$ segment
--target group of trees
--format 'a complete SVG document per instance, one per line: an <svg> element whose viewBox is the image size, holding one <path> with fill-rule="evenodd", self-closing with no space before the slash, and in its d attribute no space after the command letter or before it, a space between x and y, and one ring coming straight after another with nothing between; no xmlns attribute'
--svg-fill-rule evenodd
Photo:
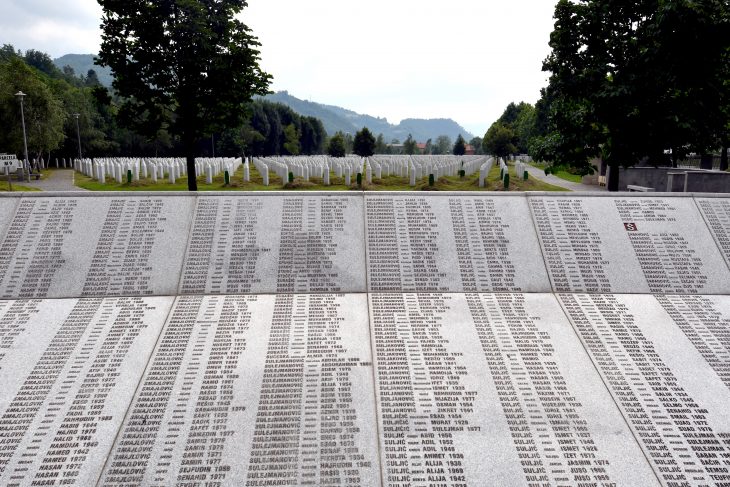
<svg viewBox="0 0 730 487"><path fill-rule="evenodd" d="M637 2L616 2L612 0L559 0L555 10L555 27L550 39L551 53L544 63L543 70L552 73L535 111L536 136L530 148L533 157L576 168L583 173L590 173L589 159L600 156L610 167L629 166L643 160L655 165L674 164L689 152L704 154L720 150L723 157L722 166L727 169L727 149L730 130L730 7L726 0L644 0ZM617 187L618 171L610 171L609 190Z"/></svg>
<svg viewBox="0 0 730 487"><path fill-rule="evenodd" d="M528 153L530 144L538 134L536 110L530 103L520 102L519 104L511 103L507 106L500 118L491 125L482 141L482 145L484 152L501 157L517 153Z"/></svg>
<svg viewBox="0 0 730 487"><path fill-rule="evenodd" d="M78 157L77 128L74 114L78 113L81 144L84 158L121 155L152 156L177 156L184 153L184 145L180 136L176 136L163 126L150 136L136 126L134 130L121 126L120 110L125 100L101 85L94 70L78 76L69 66L59 70L47 54L35 50L17 51L10 45L4 45L0 50L0 117L0 149L23 156L23 144L20 105L15 93L22 91L27 94L24 105L29 157L35 159ZM243 154L266 155L320 154L324 152L327 135L320 119L301 116L286 106L257 99L245 105L244 111L249 115L240 125L215 131L208 136L196 138L195 148L197 155L239 156Z"/></svg>

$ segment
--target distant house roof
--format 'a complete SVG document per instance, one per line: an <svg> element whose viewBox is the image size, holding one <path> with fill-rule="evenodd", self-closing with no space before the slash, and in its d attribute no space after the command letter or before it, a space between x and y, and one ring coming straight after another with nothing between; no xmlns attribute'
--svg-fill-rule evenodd
<svg viewBox="0 0 730 487"><path fill-rule="evenodd" d="M417 143L416 145L419 150L425 150L427 144L425 143Z"/></svg>

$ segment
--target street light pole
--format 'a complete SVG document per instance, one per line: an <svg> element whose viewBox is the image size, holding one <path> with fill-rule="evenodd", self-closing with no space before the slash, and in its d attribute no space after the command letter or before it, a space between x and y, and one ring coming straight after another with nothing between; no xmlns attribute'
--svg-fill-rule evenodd
<svg viewBox="0 0 730 487"><path fill-rule="evenodd" d="M20 91L14 95L18 96L20 100L21 110L21 116L23 132L24 148L24 176L27 169L28 171L27 176L27 180L30 181L29 162L28 157L27 140L26 129L24 119L24 97L27 95L21 91Z"/></svg>
<svg viewBox="0 0 730 487"><path fill-rule="evenodd" d="M83 159L82 158L81 144L80 135L79 120L80 114L78 113L74 113L73 115L75 118L76 122L77 132L78 148L79 160Z"/></svg>

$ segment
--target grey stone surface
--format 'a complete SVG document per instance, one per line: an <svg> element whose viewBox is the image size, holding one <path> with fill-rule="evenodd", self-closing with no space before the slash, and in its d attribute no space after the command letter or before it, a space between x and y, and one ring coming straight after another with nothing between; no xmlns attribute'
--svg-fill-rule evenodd
<svg viewBox="0 0 730 487"><path fill-rule="evenodd" d="M730 267L730 198L694 198L700 210L709 230L729 267Z"/></svg>
<svg viewBox="0 0 730 487"><path fill-rule="evenodd" d="M0 486L53 485L95 485L151 353L173 299L162 297L0 301L0 445Z"/></svg>
<svg viewBox="0 0 730 487"><path fill-rule="evenodd" d="M638 196L624 195L597 197L575 196L528 196L553 288L555 292L698 294L724 294L730 292L730 273L713 241L705 224L692 199L687 197Z"/></svg>
<svg viewBox="0 0 730 487"><path fill-rule="evenodd" d="M3 264L0 268L0 298L29 298L132 295L174 295L177 289L194 199L189 197L161 196L135 196L125 195L121 197L109 196L72 196L25 197L21 199L0 246Z"/></svg>
<svg viewBox="0 0 730 487"><path fill-rule="evenodd" d="M13 217L18 204L21 198L13 197L2 197L0 194L0 238L4 237L6 231L9 224Z"/></svg>
<svg viewBox="0 0 730 487"><path fill-rule="evenodd" d="M99 485L245 485L251 487L269 485L380 485L372 369L365 295L283 295L271 296L179 296L106 465Z"/></svg>
<svg viewBox="0 0 730 487"><path fill-rule="evenodd" d="M730 313L730 299L726 296L697 296L575 295L560 295L564 308L607 384L660 478L668 485L725 485L730 481L730 417L727 413L730 402L730 384L727 365L730 342L727 335Z"/></svg>
<svg viewBox="0 0 730 487"><path fill-rule="evenodd" d="M418 485L627 485L644 486L659 485L640 449L553 295L547 294L374 294L370 295L371 318L381 438L381 462L385 484L393 486Z"/></svg>
<svg viewBox="0 0 730 487"><path fill-rule="evenodd" d="M268 195L202 196L198 198L192 230L179 291L184 294L207 294L321 292L365 292L365 257L363 231L363 197L333 194L323 195L307 195L299 193L288 195Z"/></svg>
<svg viewBox="0 0 730 487"><path fill-rule="evenodd" d="M550 286L525 196L470 196L404 195L372 194L366 196L368 271L368 283L370 291L503 292L550 292Z"/></svg>

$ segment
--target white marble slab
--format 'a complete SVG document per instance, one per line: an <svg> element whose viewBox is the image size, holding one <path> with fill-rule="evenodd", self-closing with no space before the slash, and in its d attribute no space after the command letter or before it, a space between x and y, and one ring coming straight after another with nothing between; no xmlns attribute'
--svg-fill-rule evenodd
<svg viewBox="0 0 730 487"><path fill-rule="evenodd" d="M688 197L634 196L624 194L619 196L528 196L549 274L555 292L692 294L730 294L730 273L721 256L692 199Z"/></svg>
<svg viewBox="0 0 730 487"><path fill-rule="evenodd" d="M730 383L728 379L730 298L726 296L663 296L562 294L559 299L616 401L662 481L668 485L724 485L730 481Z"/></svg>
<svg viewBox="0 0 730 487"><path fill-rule="evenodd" d="M381 440L381 462L385 484L393 486L418 485L659 485L653 472L553 295L543 294L381 294L370 294L370 303Z"/></svg>
<svg viewBox="0 0 730 487"><path fill-rule="evenodd" d="M202 196L198 199L180 286L180 294L211 294L309 292L365 292L365 257L363 231L363 202L361 196L331 194L327 195L309 195L298 193L289 195L266 195Z"/></svg>
<svg viewBox="0 0 730 487"><path fill-rule="evenodd" d="M164 297L130 298L26 300L0 302L0 433L0 486L57 485L94 485L97 480L171 306L173 299Z"/></svg>
<svg viewBox="0 0 730 487"><path fill-rule="evenodd" d="M8 227L13 217L20 198L16 197L0 195L0 238L3 238ZM2 252L1 247L0 252Z"/></svg>
<svg viewBox="0 0 730 487"><path fill-rule="evenodd" d="M179 296L107 463L100 484L110 486L215 484L261 486L278 482L282 485L380 485L374 398L365 295L283 295Z"/></svg>
<svg viewBox="0 0 730 487"><path fill-rule="evenodd" d="M5 258L0 268L0 293L2 298L95 297L130 295L172 295L176 293L194 199L189 197L110 195L97 197L77 196L24 197L20 202L0 247Z"/></svg>
<svg viewBox="0 0 730 487"><path fill-rule="evenodd" d="M716 198L702 198L696 197L695 201L716 243L728 266L730 267L730 197Z"/></svg>
<svg viewBox="0 0 730 487"><path fill-rule="evenodd" d="M467 292L550 292L551 288L525 196L480 196L420 194L406 195L368 194L365 198L367 224L368 282L370 291Z"/></svg>

